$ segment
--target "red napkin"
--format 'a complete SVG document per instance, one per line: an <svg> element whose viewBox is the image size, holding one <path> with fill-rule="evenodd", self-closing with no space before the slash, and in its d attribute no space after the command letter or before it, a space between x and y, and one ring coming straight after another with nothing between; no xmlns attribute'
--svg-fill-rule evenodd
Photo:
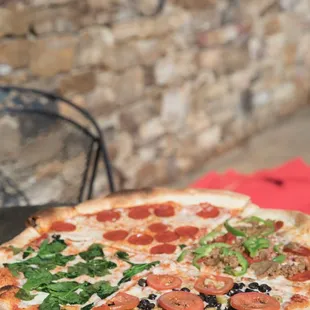
<svg viewBox="0 0 310 310"><path fill-rule="evenodd" d="M270 208L292 210L298 210L306 213L310 213L310 167L306 165L302 159L297 158L277 168L262 170L250 175L243 175L233 170L229 170L223 174L219 174L215 172L211 172L194 183L191 187L200 188L223 189L239 192L250 196L253 202L264 208Z"/></svg>

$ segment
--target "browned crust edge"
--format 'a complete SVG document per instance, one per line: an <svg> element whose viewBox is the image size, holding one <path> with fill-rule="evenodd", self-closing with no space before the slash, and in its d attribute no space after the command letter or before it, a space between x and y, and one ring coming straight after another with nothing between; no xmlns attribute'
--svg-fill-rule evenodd
<svg viewBox="0 0 310 310"><path fill-rule="evenodd" d="M78 215L82 215L93 214L104 210L116 208L128 208L136 205L160 203L168 201L173 201L188 204L197 204L201 202L208 202L216 206L233 209L242 209L249 210L257 208L262 215L266 214L282 216L295 220L294 226L299 228L298 230L306 234L310 234L310 216L306 214L296 211L273 210L269 209L261 209L250 202L250 197L242 194L220 190L198 189L177 189L155 188L146 188L137 190L125 190L114 193L101 198L84 202L74 207L69 207L53 208L37 212L27 220L27 224L28 228L15 238L0 246L0 259L1 257L1 249L10 245L19 246L21 247L26 245L34 239L38 238L42 234L47 232L52 222L66 220Z"/></svg>
<svg viewBox="0 0 310 310"><path fill-rule="evenodd" d="M126 190L111 194L103 198L87 201L77 206L76 209L79 214L91 214L99 212L103 210L117 208L128 208L136 205L147 204L153 204L171 201L187 204L197 204L203 202L208 202L217 206L234 209L243 209L250 200L250 197L245 195L221 190L195 189L177 189L155 188L144 188L146 189L134 190Z"/></svg>

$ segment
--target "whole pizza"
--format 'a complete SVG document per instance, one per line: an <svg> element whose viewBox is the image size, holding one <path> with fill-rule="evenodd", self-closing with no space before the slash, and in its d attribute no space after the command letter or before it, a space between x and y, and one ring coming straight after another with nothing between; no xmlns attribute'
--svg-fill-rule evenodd
<svg viewBox="0 0 310 310"><path fill-rule="evenodd" d="M144 189L135 191L124 191L72 207L56 208L40 212L29 218L26 229L14 239L0 246L0 310L81 310L129 310L133 309L194 310L273 310L310 309L310 217L299 212L261 209L250 201L250 197L230 192L211 190L193 190Z"/></svg>

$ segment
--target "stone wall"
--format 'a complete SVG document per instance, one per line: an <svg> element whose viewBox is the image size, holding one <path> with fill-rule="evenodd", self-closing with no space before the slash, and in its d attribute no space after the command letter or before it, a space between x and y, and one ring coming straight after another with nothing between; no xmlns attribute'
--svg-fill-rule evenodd
<svg viewBox="0 0 310 310"><path fill-rule="evenodd" d="M151 10L158 0L40 0L8 1L2 0L0 11L0 82L44 89L58 93L71 99L79 105L88 109L96 118L106 137L115 170L118 186L123 187L138 187L168 183L197 168L210 157L235 145L255 132L277 121L281 116L289 114L308 101L310 75L310 0L168 0L163 11L152 17L143 16L140 11ZM95 191L102 192L106 187L105 178L101 174Z"/></svg>

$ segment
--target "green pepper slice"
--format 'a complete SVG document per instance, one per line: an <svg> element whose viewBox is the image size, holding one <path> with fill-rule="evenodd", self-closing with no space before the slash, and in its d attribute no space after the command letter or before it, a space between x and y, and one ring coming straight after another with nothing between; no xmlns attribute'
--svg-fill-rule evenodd
<svg viewBox="0 0 310 310"><path fill-rule="evenodd" d="M198 264L198 260L201 259L201 258L209 255L213 249L218 248L228 248L231 246L225 243L214 243L212 244L208 244L200 247L195 250L194 253L195 255L192 264L198 269L200 269L200 265Z"/></svg>
<svg viewBox="0 0 310 310"><path fill-rule="evenodd" d="M275 262L281 263L280 264L284 262L286 258L286 255L281 254L279 255L272 260Z"/></svg>
<svg viewBox="0 0 310 310"><path fill-rule="evenodd" d="M236 256L236 257L241 268L240 270L234 270L232 267L228 266L225 267L224 270L225 273L235 276L240 276L244 275L247 271L249 265L247 260L246 259L240 252L231 250L232 249L224 248L223 249L223 255L228 256Z"/></svg>
<svg viewBox="0 0 310 310"><path fill-rule="evenodd" d="M223 233L213 231L203 237L199 240L199 244L202 246L206 245L207 243L212 241L218 237L223 235Z"/></svg>
<svg viewBox="0 0 310 310"><path fill-rule="evenodd" d="M188 254L189 250L188 249L184 249L180 254L177 259L177 262L182 262L187 254Z"/></svg>
<svg viewBox="0 0 310 310"><path fill-rule="evenodd" d="M267 236L275 232L274 222L271 220L265 220L259 217L255 216L252 216L245 219L244 222L261 223L266 227L266 230L260 235L263 236Z"/></svg>
<svg viewBox="0 0 310 310"><path fill-rule="evenodd" d="M256 256L259 251L260 250L269 248L270 244L270 242L269 240L264 238L251 237L244 241L243 245L245 248L249 253L252 258Z"/></svg>
<svg viewBox="0 0 310 310"><path fill-rule="evenodd" d="M230 225L228 220L226 220L224 224L225 227L227 231L236 236L245 237L246 237L246 234L243 232L237 229Z"/></svg>

